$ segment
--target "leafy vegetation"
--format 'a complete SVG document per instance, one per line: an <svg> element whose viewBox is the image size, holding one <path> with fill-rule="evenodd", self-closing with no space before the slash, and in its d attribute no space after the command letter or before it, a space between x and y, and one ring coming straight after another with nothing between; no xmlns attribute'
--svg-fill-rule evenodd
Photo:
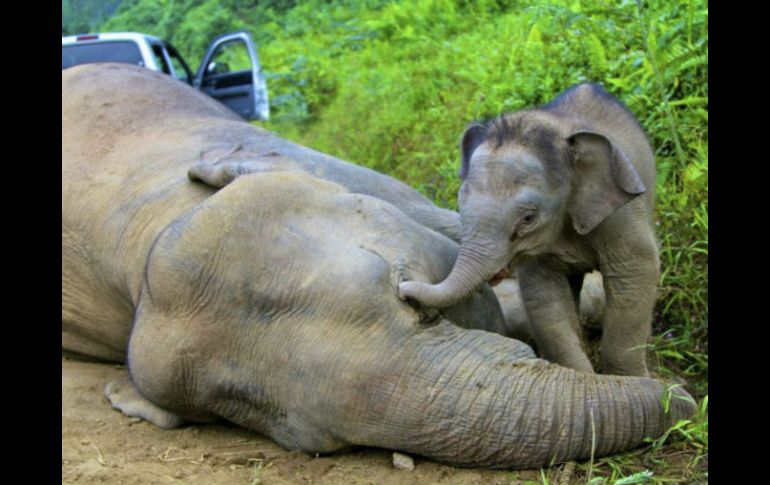
<svg viewBox="0 0 770 485"><path fill-rule="evenodd" d="M417 188L441 206L456 208L459 135L470 121L547 102L563 89L583 81L600 82L634 112L646 130L657 155L657 232L661 248L660 296L649 355L663 377L684 378L701 403L701 414L696 420L677 424L665 438L642 452L593 463L591 483L600 475L610 483L647 483L668 472L659 455L667 449L685 450L690 460L679 478L702 480L699 462L707 462L708 280L708 8L705 0L544 0L369 0L353 1L139 0L123 3L117 13L98 27L102 30L138 30L171 40L194 65L214 36L234 29L249 29L258 44L261 63L267 75L273 119L265 127L303 144L392 175ZM628 465L642 455L645 466ZM602 464L606 473L596 472Z"/></svg>
<svg viewBox="0 0 770 485"><path fill-rule="evenodd" d="M114 13L121 3L121 0L62 0L62 36L86 33L96 31L98 26Z"/></svg>

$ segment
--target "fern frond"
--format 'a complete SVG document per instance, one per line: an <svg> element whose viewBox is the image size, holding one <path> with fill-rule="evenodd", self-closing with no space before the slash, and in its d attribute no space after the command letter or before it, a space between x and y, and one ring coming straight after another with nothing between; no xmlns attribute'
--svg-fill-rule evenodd
<svg viewBox="0 0 770 485"><path fill-rule="evenodd" d="M675 43L667 48L667 50L661 53L660 59L660 68L665 76L674 75L679 75L684 72L697 67L704 67L708 65L708 47L701 42L691 46L686 46L681 43Z"/></svg>

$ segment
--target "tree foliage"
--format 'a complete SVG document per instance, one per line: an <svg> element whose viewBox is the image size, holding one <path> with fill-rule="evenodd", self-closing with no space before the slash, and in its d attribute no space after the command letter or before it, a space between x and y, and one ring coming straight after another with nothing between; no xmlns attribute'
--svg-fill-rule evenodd
<svg viewBox="0 0 770 485"><path fill-rule="evenodd" d="M121 3L121 0L62 0L62 36L91 32L96 30L98 26L114 13Z"/></svg>

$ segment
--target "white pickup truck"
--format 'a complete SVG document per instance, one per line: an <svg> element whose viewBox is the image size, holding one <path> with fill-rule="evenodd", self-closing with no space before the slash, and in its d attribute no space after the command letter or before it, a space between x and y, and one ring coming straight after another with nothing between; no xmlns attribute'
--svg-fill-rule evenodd
<svg viewBox="0 0 770 485"><path fill-rule="evenodd" d="M219 36L212 41L196 73L192 72L183 58L171 44L153 36L134 32L120 33L97 33L62 37L62 70L80 64L100 62L118 62L134 64L167 74L198 89L221 102L247 120L269 120L269 104L266 84L259 63L256 48L251 35L243 30Z"/></svg>

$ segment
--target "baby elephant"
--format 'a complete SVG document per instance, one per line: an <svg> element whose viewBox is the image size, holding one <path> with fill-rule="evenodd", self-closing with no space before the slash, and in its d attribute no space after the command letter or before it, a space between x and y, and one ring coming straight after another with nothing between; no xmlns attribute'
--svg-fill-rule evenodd
<svg viewBox="0 0 770 485"><path fill-rule="evenodd" d="M489 122L472 124L466 131L461 142L463 182L458 200L463 230L461 246L453 271L441 283L410 281L399 284L401 298L410 297L428 306L444 307L462 299L488 280L495 282L510 271L517 270L523 300L537 345L545 358L580 371L594 372L580 344L576 303L585 273L598 269L602 274L606 295L601 348L603 373L648 376L644 347L651 330L651 319L659 274L659 256L652 225L655 178L654 155L642 128L630 112L598 85L584 84L571 88L545 106L502 116Z"/></svg>

